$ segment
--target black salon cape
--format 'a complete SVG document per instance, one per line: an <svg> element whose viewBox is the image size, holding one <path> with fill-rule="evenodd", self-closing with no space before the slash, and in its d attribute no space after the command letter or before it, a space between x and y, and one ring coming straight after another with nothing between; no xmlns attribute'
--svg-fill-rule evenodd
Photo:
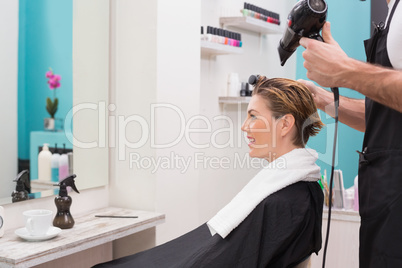
<svg viewBox="0 0 402 268"><path fill-rule="evenodd" d="M165 268L182 267L220 267L243 267L247 268L258 267L291 267L298 264L313 253L318 253L321 247L321 227L323 200L323 196L320 186L315 182L298 182L279 191L265 198L239 226L235 229L223 240L217 233L212 237L206 223L194 230L178 238L149 250L101 264L97 265L96 268L113 267Z"/></svg>

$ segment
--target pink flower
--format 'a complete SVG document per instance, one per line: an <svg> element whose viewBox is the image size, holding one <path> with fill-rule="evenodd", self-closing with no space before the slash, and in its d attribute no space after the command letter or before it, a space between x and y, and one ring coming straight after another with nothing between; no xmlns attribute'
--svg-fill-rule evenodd
<svg viewBox="0 0 402 268"><path fill-rule="evenodd" d="M56 75L53 76L53 79L59 81L61 80L61 76L56 74Z"/></svg>
<svg viewBox="0 0 402 268"><path fill-rule="evenodd" d="M46 76L48 79L49 88L52 90L57 88L61 86L60 85L61 76L56 74L57 75L53 74L52 70L50 70L46 72Z"/></svg>
<svg viewBox="0 0 402 268"><path fill-rule="evenodd" d="M55 89L59 87L60 87L60 83L59 80L52 78L54 79L51 79L48 81L49 87L51 90Z"/></svg>
<svg viewBox="0 0 402 268"><path fill-rule="evenodd" d="M53 76L54 76L52 71L50 70L46 72L46 78L53 78Z"/></svg>
<svg viewBox="0 0 402 268"><path fill-rule="evenodd" d="M53 102L48 96L46 99L46 109L49 114L50 114L51 118L54 118L55 113L57 112L58 106L58 100L56 97L56 89L60 87L60 83L61 77L60 75L56 75L54 74L52 69L50 68L49 67L49 71L46 72L46 77L48 80L47 82L50 89L53 90Z"/></svg>

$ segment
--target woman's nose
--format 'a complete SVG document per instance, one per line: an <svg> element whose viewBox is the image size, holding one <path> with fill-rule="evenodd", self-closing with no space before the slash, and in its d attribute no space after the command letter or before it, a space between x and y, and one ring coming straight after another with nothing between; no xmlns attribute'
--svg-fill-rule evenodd
<svg viewBox="0 0 402 268"><path fill-rule="evenodd" d="M249 128L248 120L249 121L247 118L243 123L242 127L241 128L242 131L247 132Z"/></svg>

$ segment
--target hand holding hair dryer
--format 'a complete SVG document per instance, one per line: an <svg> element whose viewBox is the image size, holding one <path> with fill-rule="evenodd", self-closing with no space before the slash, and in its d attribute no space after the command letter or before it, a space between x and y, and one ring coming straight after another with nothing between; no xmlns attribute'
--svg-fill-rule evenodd
<svg viewBox="0 0 402 268"><path fill-rule="evenodd" d="M323 26L326 20L327 8L327 3L323 0L302 0L297 2L289 14L288 17L287 27L278 47L278 51L280 56L281 65L283 66L297 48L299 45L299 40L303 37L311 38L323 41L323 40L319 33Z"/></svg>

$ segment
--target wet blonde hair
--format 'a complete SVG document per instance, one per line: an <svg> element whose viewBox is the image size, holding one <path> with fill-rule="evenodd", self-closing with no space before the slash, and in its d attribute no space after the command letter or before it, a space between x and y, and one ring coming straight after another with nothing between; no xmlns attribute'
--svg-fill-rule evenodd
<svg viewBox="0 0 402 268"><path fill-rule="evenodd" d="M272 112L274 117L277 119L287 114L291 114L295 118L296 134L293 140L294 145L304 147L310 137L317 135L324 125L320 119L317 112L317 108L311 93L305 85L296 81L284 78L276 78L268 79L264 76L260 76L255 85L253 92L253 96L256 95L260 96L265 100L268 107Z"/></svg>

